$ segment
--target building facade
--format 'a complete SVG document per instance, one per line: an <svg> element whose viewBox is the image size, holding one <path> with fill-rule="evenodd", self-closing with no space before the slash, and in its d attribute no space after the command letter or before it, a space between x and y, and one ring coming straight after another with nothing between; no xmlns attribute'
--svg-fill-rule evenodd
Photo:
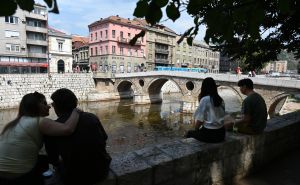
<svg viewBox="0 0 300 185"><path fill-rule="evenodd" d="M92 71L103 72L121 73L128 72L139 71L145 66L146 58L146 37L139 38L134 46L129 45L129 41L137 34L141 32L144 28L142 24L136 21L122 18L118 16L111 16L107 18L99 20L89 25L89 60Z"/></svg>
<svg viewBox="0 0 300 185"><path fill-rule="evenodd" d="M73 71L72 66L73 62L72 55L72 36L60 31L53 28L48 28L49 44L49 65L50 73L66 73L71 72Z"/></svg>
<svg viewBox="0 0 300 185"><path fill-rule="evenodd" d="M205 68L211 73L219 73L220 53L212 50L209 47L206 43L197 41L194 40L192 47L188 45L185 37L182 42L180 44L176 44L175 50L176 52L176 58L175 67L179 67L198 68ZM180 40L180 35L179 37L178 35L176 40Z"/></svg>
<svg viewBox="0 0 300 185"><path fill-rule="evenodd" d="M278 72L282 73L286 73L287 71L287 61L285 60L281 60L283 61L275 61L271 63L268 63L265 68L262 69L262 72L267 73Z"/></svg>
<svg viewBox="0 0 300 185"><path fill-rule="evenodd" d="M90 38L76 35L73 35L72 38L72 46L73 64L73 71L78 72L87 71L87 73L90 69L89 60L89 39Z"/></svg>
<svg viewBox="0 0 300 185"><path fill-rule="evenodd" d="M175 62L175 56L176 34L174 31L167 27L163 25L158 25L158 24L151 27L144 20L138 19L134 19L136 20L144 25L146 29L146 36L147 40L146 47L147 53L146 62L146 66L147 70L152 70L157 66L173 66Z"/></svg>
<svg viewBox="0 0 300 185"><path fill-rule="evenodd" d="M48 45L47 38L47 34L48 16L46 7L42 5L36 4L34 6L34 10L31 12L24 11L18 8L13 16L0 17L0 40L1 38L0 47L0 73L46 73L48 69L47 56Z"/></svg>

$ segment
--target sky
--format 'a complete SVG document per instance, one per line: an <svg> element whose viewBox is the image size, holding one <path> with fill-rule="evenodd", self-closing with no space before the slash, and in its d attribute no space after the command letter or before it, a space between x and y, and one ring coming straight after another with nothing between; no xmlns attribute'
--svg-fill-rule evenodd
<svg viewBox="0 0 300 185"><path fill-rule="evenodd" d="M102 18L106 18L112 15L119 15L120 17L132 19L137 0L57 0L58 5L60 13L58 14L49 13L49 22L48 20L50 26L64 32L68 34L75 34L84 36L88 36L88 25ZM175 22L168 20L161 23L175 31L178 34L182 34L193 25L193 19L183 11L181 17ZM205 27L201 27L197 36L196 39L200 41L203 40L205 33ZM36 3L45 4L43 0L35 0ZM162 20L166 20L165 11Z"/></svg>

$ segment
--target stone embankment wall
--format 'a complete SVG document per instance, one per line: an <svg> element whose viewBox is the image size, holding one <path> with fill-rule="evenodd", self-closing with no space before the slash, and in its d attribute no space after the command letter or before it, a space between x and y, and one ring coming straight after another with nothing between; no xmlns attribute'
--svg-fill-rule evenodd
<svg viewBox="0 0 300 185"><path fill-rule="evenodd" d="M241 178L257 170L267 163L299 146L300 140L300 112L298 111L269 120L265 132L260 135L252 136L233 133L227 133L226 141L216 144L208 144L192 139L184 139L165 144L161 144L114 157L111 164L111 170L108 178L103 182L97 185L231 185Z"/></svg>
<svg viewBox="0 0 300 185"><path fill-rule="evenodd" d="M76 95L80 101L87 101L87 96L90 91L95 91L95 86L91 73L65 73L63 74L51 74L51 77L48 77L48 74L0 74L0 109L4 109L16 107L18 106L22 98L25 94L30 93L37 91L44 94L49 102L51 94L56 90L60 88L67 88L73 91Z"/></svg>

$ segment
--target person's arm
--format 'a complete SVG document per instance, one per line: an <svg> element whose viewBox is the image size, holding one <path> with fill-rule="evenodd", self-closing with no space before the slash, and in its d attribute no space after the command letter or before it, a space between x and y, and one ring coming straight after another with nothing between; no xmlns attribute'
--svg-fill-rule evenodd
<svg viewBox="0 0 300 185"><path fill-rule="evenodd" d="M72 113L68 119L64 124L57 122L47 118L43 118L40 122L39 124L40 130L42 133L43 134L51 136L60 136L69 135L73 133L77 125L77 123L79 119L79 114L78 109L74 109L72 112Z"/></svg>
<svg viewBox="0 0 300 185"><path fill-rule="evenodd" d="M203 98L202 98L199 103L199 105L194 114L194 118L195 128L196 130L199 129L202 124L203 126L204 121L204 117L207 103L207 99Z"/></svg>
<svg viewBox="0 0 300 185"><path fill-rule="evenodd" d="M204 122L197 120L195 122L195 128L197 131L200 127L201 126L202 126Z"/></svg>
<svg viewBox="0 0 300 185"><path fill-rule="evenodd" d="M243 114L245 115L242 115L241 119L238 119L234 120L234 125L241 125L239 124L249 125L251 122L251 116L247 114Z"/></svg>

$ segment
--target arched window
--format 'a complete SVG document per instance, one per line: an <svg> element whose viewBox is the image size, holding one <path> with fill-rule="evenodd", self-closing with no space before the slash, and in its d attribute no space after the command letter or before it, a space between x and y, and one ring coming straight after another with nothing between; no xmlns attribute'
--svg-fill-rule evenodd
<svg viewBox="0 0 300 185"><path fill-rule="evenodd" d="M65 62L63 60L59 60L57 63L57 72L60 73L64 73L65 71Z"/></svg>

